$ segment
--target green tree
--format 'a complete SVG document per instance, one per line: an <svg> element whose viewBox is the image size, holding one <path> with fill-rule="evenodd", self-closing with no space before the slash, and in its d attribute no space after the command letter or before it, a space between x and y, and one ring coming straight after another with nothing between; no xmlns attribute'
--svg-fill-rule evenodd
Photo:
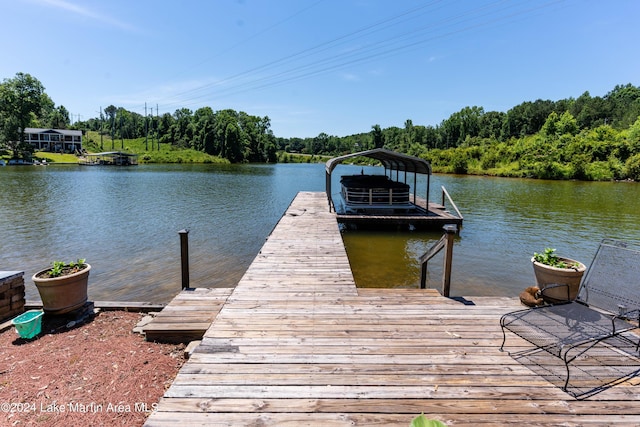
<svg viewBox="0 0 640 427"><path fill-rule="evenodd" d="M414 128L412 120L406 119L404 126L404 136L401 141L401 145L399 148L400 152L406 153L413 143L414 139Z"/></svg>
<svg viewBox="0 0 640 427"><path fill-rule="evenodd" d="M24 73L17 73L13 79L5 79L0 86L0 139L13 153L14 157L25 156L32 152L32 146L24 141L24 129L30 126L33 120L41 115L43 107L50 99L44 92L45 88L36 78Z"/></svg>
<svg viewBox="0 0 640 427"><path fill-rule="evenodd" d="M504 140L514 137L519 137L527 135L532 135L538 132L542 127L546 121L550 113L555 110L555 102L548 100L539 100L532 102L526 102L514 107L507 112L505 120L503 123L502 136Z"/></svg>
<svg viewBox="0 0 640 427"><path fill-rule="evenodd" d="M560 135L564 135L568 134L572 135L576 135L578 128L577 122L573 115L568 111L566 111L561 114L557 125L557 129Z"/></svg>
<svg viewBox="0 0 640 427"><path fill-rule="evenodd" d="M637 118L640 114L640 88L627 83L627 85L617 85L612 91L605 95L605 99L610 103L612 126L618 129L622 129L631 125Z"/></svg>
<svg viewBox="0 0 640 427"><path fill-rule="evenodd" d="M479 118L479 136L483 138L491 138L496 139L500 137L503 121L504 121L505 113L492 111L484 114Z"/></svg>
<svg viewBox="0 0 640 427"><path fill-rule="evenodd" d="M625 157L628 157L636 154L640 154L640 115L636 120L633 125L629 127L626 144Z"/></svg>
<svg viewBox="0 0 640 427"><path fill-rule="evenodd" d="M318 154L325 153L326 148L328 144L329 139L329 135L323 132L316 137L315 137L309 141L310 143L307 149L310 154Z"/></svg>
<svg viewBox="0 0 640 427"><path fill-rule="evenodd" d="M62 105L52 110L44 126L45 127L57 129L66 129L70 124L70 116L68 110Z"/></svg>
<svg viewBox="0 0 640 427"><path fill-rule="evenodd" d="M225 132L225 140L224 144L223 157L233 162L239 162L243 159L242 154L242 148L240 131L236 123L232 122L229 122L226 127Z"/></svg>
<svg viewBox="0 0 640 427"><path fill-rule="evenodd" d="M402 144L403 136L403 129L393 126L383 130L383 134L385 145L385 147L394 150L398 149Z"/></svg>
<svg viewBox="0 0 640 427"><path fill-rule="evenodd" d="M382 148L384 145L384 136L381 127L377 124L372 126L371 134L373 146L372 148Z"/></svg>
<svg viewBox="0 0 640 427"><path fill-rule="evenodd" d="M640 181L640 154L636 154L628 158L625 164L628 178L632 179L636 181Z"/></svg>
<svg viewBox="0 0 640 427"><path fill-rule="evenodd" d="M175 111L174 116L175 121L172 125L172 144L187 148L192 148L194 133L194 129L191 125L193 111L187 108L181 108Z"/></svg>
<svg viewBox="0 0 640 427"><path fill-rule="evenodd" d="M196 150L203 151L209 154L213 154L214 150L214 139L215 115L213 111L210 107L202 107L195 111L193 117L195 128L194 142L193 145Z"/></svg>
<svg viewBox="0 0 640 427"><path fill-rule="evenodd" d="M269 158L273 159L275 154L275 149L269 146L273 143L269 135L270 119L267 117L262 118L249 115L241 111L238 116L238 121L242 134L244 152L243 161L256 162L267 162Z"/></svg>
<svg viewBox="0 0 640 427"><path fill-rule="evenodd" d="M569 111L576 119L579 128L584 129L590 128L605 124L608 119L611 115L609 105L602 97L591 97L588 91L577 98L574 103L570 106Z"/></svg>
<svg viewBox="0 0 640 427"><path fill-rule="evenodd" d="M173 139L172 133L173 125L175 121L174 117L169 113L164 113L159 119L158 125L159 143L163 143L168 144L172 143Z"/></svg>
<svg viewBox="0 0 640 427"><path fill-rule="evenodd" d="M541 134L554 137L558 135L558 125L559 119L558 115L555 111L550 113L547 119L541 129Z"/></svg>

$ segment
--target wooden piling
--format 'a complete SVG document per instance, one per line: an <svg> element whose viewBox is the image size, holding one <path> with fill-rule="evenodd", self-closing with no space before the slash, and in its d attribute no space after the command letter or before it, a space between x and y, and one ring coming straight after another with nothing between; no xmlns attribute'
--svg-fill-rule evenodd
<svg viewBox="0 0 640 427"><path fill-rule="evenodd" d="M189 264L188 243L188 239L189 229L183 229L178 232L180 236L181 262L181 263L182 290L190 288L189 273Z"/></svg>

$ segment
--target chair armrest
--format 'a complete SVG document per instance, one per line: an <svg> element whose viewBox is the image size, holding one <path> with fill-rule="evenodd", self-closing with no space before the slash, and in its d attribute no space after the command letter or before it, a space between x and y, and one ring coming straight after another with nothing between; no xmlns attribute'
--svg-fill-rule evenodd
<svg viewBox="0 0 640 427"><path fill-rule="evenodd" d="M618 305L618 314L614 316L623 320L632 320L639 323L640 327L640 309L635 308L630 310L628 310L626 306Z"/></svg>
<svg viewBox="0 0 640 427"><path fill-rule="evenodd" d="M612 315L611 319L612 323L612 330L615 335L616 331L616 326L615 321L618 319L627 322L632 319L636 322L636 324L640 325L640 309L634 309L627 311L625 306L619 306L619 313Z"/></svg>

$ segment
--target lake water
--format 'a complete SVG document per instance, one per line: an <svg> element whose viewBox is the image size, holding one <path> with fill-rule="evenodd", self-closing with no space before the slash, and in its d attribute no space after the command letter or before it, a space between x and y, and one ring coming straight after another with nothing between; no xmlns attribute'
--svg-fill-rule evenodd
<svg viewBox="0 0 640 427"><path fill-rule="evenodd" d="M0 167L0 270L24 270L28 300L38 296L30 277L53 260L74 260L83 256L92 266L89 292L91 299L166 302L181 289L179 230L189 228L190 278L193 287L232 286L237 283L298 191L324 191L324 164L281 164L277 165L141 165L133 168L83 167L68 164L43 167ZM455 243L451 295L515 295L534 282L530 261L533 252L549 246L559 249L557 253L589 263L602 237L611 237L640 242L638 185L634 183L591 183L435 175L431 179L431 199L438 202L444 184L465 217L464 226ZM443 232L385 232L345 231L343 237L358 286L383 287L417 287L420 279L419 257L441 236ZM429 264L428 286L440 289L443 256L438 255ZM359 173L362 168L342 165L334 171L334 190L340 174ZM365 168L366 173L380 172L380 168Z"/></svg>

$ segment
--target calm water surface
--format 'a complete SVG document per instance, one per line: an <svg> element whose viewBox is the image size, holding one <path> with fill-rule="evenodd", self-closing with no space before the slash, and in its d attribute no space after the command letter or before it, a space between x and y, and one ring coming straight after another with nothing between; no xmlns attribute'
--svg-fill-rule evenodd
<svg viewBox="0 0 640 427"><path fill-rule="evenodd" d="M24 270L28 299L38 297L30 276L53 260L73 260L83 256L91 265L90 298L98 300L167 301L180 290L179 230L189 228L191 286L207 287L232 286L239 280L298 191L324 191L324 165L286 164L278 165L141 165L132 169L68 166L28 167L1 167L0 177L0 270ZM589 263L601 238L607 236L640 242L638 184L629 183L584 183L437 175L432 177L431 198L438 201L441 184L446 187L465 217L464 227L454 246L452 293L458 295L516 295L534 281L529 260L533 252L552 245L559 253ZM420 280L417 259L443 233L349 232L342 233L358 286L389 287L417 287ZM440 288L442 256L430 261L429 286ZM339 166L334 172L335 190L339 174L360 173L361 167ZM365 172L381 171L377 168L365 168Z"/></svg>

